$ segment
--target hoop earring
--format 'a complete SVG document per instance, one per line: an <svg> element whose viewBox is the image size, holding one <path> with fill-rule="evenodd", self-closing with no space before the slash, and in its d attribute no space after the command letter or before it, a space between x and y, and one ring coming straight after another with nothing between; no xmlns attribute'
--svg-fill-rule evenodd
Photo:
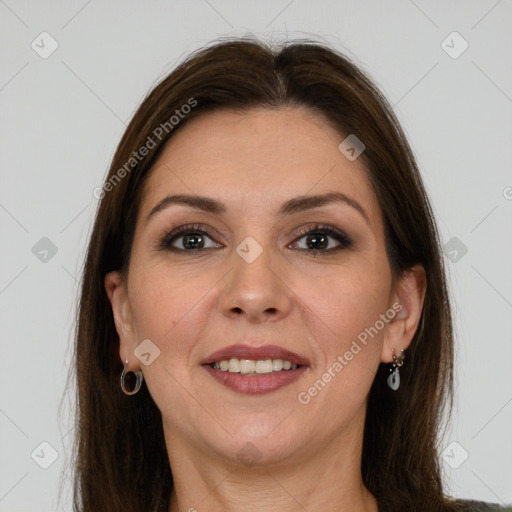
<svg viewBox="0 0 512 512"><path fill-rule="evenodd" d="M143 381L143 375L141 369L136 372L130 371L126 372L124 366L120 378L120 383L122 391L127 395L131 395L135 394L139 391ZM126 365L128 362L126 360Z"/></svg>
<svg viewBox="0 0 512 512"><path fill-rule="evenodd" d="M391 372L387 379L387 383L390 389L395 391L399 388L400 384L400 378L399 369L403 364L405 356L404 353L404 349L401 349L401 353L398 357L394 355L394 348L393 351L393 359L394 361L389 369L390 373Z"/></svg>

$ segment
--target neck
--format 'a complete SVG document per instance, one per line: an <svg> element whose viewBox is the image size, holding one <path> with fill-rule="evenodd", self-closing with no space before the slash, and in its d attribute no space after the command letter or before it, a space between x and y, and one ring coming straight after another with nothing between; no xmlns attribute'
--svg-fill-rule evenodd
<svg viewBox="0 0 512 512"><path fill-rule="evenodd" d="M219 475L218 482L200 486L200 491L194 490L192 485L177 485L171 493L169 512L238 512L242 510L249 512L295 512L307 510L320 510L342 512L378 512L377 501L363 485L350 486L343 482L335 482L337 489L328 488L321 479L309 478L307 487L301 488L282 475L268 470L265 475L251 473L244 475L239 472L235 474Z"/></svg>
<svg viewBox="0 0 512 512"><path fill-rule="evenodd" d="M320 510L342 512L378 512L377 500L363 485L360 468L364 414L359 420L332 439L317 444L309 443L310 449L303 449L277 464L244 465L238 462L228 461L212 454L208 456L204 449L189 444L176 433L164 428L174 482L174 486L170 499L169 512L236 512L242 510L249 512L293 512L307 510Z"/></svg>

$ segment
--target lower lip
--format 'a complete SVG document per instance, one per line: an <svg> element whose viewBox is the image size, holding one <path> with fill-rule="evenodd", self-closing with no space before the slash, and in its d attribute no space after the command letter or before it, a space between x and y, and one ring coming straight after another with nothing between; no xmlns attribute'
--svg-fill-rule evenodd
<svg viewBox="0 0 512 512"><path fill-rule="evenodd" d="M275 391L297 380L304 372L308 368L302 365L294 370L287 370L254 376L246 376L242 374L218 370L213 368L209 365L203 365L203 368L214 378L219 382L229 388L237 392L248 394L263 394Z"/></svg>

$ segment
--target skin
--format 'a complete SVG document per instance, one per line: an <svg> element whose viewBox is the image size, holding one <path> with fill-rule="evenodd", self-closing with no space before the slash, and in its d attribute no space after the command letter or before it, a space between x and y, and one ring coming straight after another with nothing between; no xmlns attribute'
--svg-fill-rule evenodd
<svg viewBox="0 0 512 512"><path fill-rule="evenodd" d="M168 143L149 176L138 215L127 280L115 271L104 278L120 341L120 357L127 370L143 370L145 383L162 414L164 432L175 485L168 511L293 511L304 510L347 511L378 511L377 502L361 482L360 465L367 396L380 363L392 362L392 355L409 346L419 322L426 287L424 269L419 266L393 282L384 244L384 229L381 211L360 159L350 162L337 148L344 137L318 115L302 108L282 107L278 109L255 108L245 112L219 111L204 114L184 125ZM310 365L298 381L263 396L237 393L215 381L201 366L202 360L221 347L243 342L257 346L274 343L308 358ZM360 334L397 303L403 308L346 364L307 404L299 403L298 394L309 389L345 353ZM284 201L299 196L320 194L339 191L361 204L369 220L348 204L335 203L281 217L276 213ZM159 238L184 224L199 224L211 233L203 238L206 248L194 254L183 249L183 238L176 238L172 244L184 250L180 253L157 249ZM350 247L327 252L341 243L329 235L329 247L314 255L298 228L308 228L318 222L340 229L354 241ZM227 212L217 215L182 205L171 205L145 220L152 208L168 194L194 194L211 197L224 203ZM248 235L254 238L264 251L254 262L248 264L235 250ZM161 352L147 367L133 354L137 346L148 337Z"/></svg>

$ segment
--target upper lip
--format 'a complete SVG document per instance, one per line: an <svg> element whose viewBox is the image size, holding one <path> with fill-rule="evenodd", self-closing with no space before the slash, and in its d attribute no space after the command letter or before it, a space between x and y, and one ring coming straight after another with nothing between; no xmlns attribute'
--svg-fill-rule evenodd
<svg viewBox="0 0 512 512"><path fill-rule="evenodd" d="M265 345L257 347L241 344L235 344L216 351L203 360L201 364L205 365L224 360L228 360L232 358L256 360L275 359L280 359L288 361L299 366L308 365L308 360L292 351L283 348L276 345Z"/></svg>

